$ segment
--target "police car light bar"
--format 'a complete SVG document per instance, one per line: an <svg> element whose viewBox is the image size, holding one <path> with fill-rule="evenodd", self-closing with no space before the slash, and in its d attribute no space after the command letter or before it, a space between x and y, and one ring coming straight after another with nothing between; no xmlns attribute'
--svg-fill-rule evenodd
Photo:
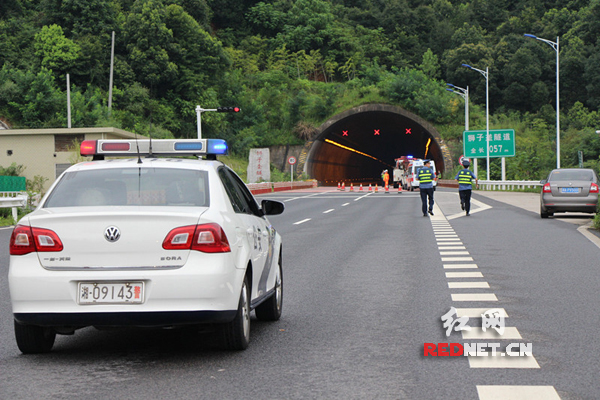
<svg viewBox="0 0 600 400"><path fill-rule="evenodd" d="M86 140L81 143L80 152L81 156L122 156L137 155L139 147L139 155L173 156L182 155L205 155L209 156L226 155L228 151L227 143L221 139L159 139L157 140Z"/></svg>

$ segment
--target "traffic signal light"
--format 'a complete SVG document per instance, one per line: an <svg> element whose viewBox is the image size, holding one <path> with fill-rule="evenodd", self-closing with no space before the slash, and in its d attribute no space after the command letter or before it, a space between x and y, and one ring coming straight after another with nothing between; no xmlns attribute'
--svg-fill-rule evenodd
<svg viewBox="0 0 600 400"><path fill-rule="evenodd" d="M217 112L238 112L242 110L238 107L217 107Z"/></svg>

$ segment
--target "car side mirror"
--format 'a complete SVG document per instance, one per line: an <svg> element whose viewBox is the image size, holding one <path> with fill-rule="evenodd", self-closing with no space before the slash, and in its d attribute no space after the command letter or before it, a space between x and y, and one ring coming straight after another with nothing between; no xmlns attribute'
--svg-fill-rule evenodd
<svg viewBox="0 0 600 400"><path fill-rule="evenodd" d="M262 200L261 204L262 210L265 215L278 215L284 212L285 207L283 203L278 201L270 200Z"/></svg>

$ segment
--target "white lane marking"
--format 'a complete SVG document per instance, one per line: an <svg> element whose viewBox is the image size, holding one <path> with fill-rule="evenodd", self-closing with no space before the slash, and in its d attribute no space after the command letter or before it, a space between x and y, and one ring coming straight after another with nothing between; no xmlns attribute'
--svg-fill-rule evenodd
<svg viewBox="0 0 600 400"><path fill-rule="evenodd" d="M493 207L475 199L471 199L472 204L476 204L479 208L475 209L471 209L470 212L471 215L480 212L493 208ZM448 220L456 219L457 218L466 216L466 212L461 212L447 217Z"/></svg>
<svg viewBox="0 0 600 400"><path fill-rule="evenodd" d="M488 282L448 282L448 287L451 289L467 289L486 288L490 288Z"/></svg>
<svg viewBox="0 0 600 400"><path fill-rule="evenodd" d="M470 253L467 251L440 251L440 255L444 256L461 255L467 255Z"/></svg>
<svg viewBox="0 0 600 400"><path fill-rule="evenodd" d="M324 210L323 214L326 214L331 212L335 210L334 209L330 209L325 211Z"/></svg>
<svg viewBox="0 0 600 400"><path fill-rule="evenodd" d="M294 223L294 225L298 225L309 221L311 220L311 218L307 218L307 219L302 220Z"/></svg>
<svg viewBox="0 0 600 400"><path fill-rule="evenodd" d="M342 207L349 205L351 203L344 203L343 205L342 203Z"/></svg>
<svg viewBox="0 0 600 400"><path fill-rule="evenodd" d="M473 258L471 257L443 257L442 256L441 261L444 262L463 261L473 261Z"/></svg>
<svg viewBox="0 0 600 400"><path fill-rule="evenodd" d="M353 200L356 201L357 201L373 194L374 193L368 193L364 195Z"/></svg>
<svg viewBox="0 0 600 400"><path fill-rule="evenodd" d="M514 385L476 385L479 400L502 400L506 399L517 400L560 400L560 397L553 386L536 386Z"/></svg>
<svg viewBox="0 0 600 400"><path fill-rule="evenodd" d="M466 316L470 318L481 318L483 314L487 312L490 308L456 308L456 313L458 317ZM504 308L494 308L494 310L499 312L504 318L509 318Z"/></svg>
<svg viewBox="0 0 600 400"><path fill-rule="evenodd" d="M438 246L438 250L466 250L466 247L461 245L451 246L443 245L445 246Z"/></svg>
<svg viewBox="0 0 600 400"><path fill-rule="evenodd" d="M528 368L541 368L533 356L524 356L522 357L508 356L504 353L497 352L495 356L468 356L469 362L471 368L513 368L517 369ZM503 399L513 399L513 397L503 397ZM532 399L530 396L528 399Z"/></svg>
<svg viewBox="0 0 600 400"><path fill-rule="evenodd" d="M498 301L496 295L492 293L465 293L461 294L451 294L452 301Z"/></svg>
<svg viewBox="0 0 600 400"><path fill-rule="evenodd" d="M291 201L299 199L303 199L312 197L317 196L320 194L327 193L329 192L324 192L322 193L314 193L309 195L296 197L290 199L284 200L284 202Z"/></svg>
<svg viewBox="0 0 600 400"><path fill-rule="evenodd" d="M502 336L494 329L489 328L483 331L482 327L471 327L471 331L462 330L462 339L506 339L517 340L523 339L516 327L505 327Z"/></svg>
<svg viewBox="0 0 600 400"><path fill-rule="evenodd" d="M480 272L445 272L446 278L483 278L483 274Z"/></svg>
<svg viewBox="0 0 600 400"><path fill-rule="evenodd" d="M477 264L443 264L443 268L446 269L471 269L478 268Z"/></svg>
<svg viewBox="0 0 600 400"><path fill-rule="evenodd" d="M439 245L439 242L446 241L459 241L460 243L460 238L436 238L436 239Z"/></svg>

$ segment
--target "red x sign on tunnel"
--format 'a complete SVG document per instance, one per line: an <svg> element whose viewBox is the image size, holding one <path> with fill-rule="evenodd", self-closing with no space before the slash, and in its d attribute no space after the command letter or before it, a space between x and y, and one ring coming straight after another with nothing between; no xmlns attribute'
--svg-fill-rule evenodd
<svg viewBox="0 0 600 400"><path fill-rule="evenodd" d="M341 131L343 132L343 136L348 136L348 131Z"/></svg>
<svg viewBox="0 0 600 400"><path fill-rule="evenodd" d="M405 134L411 134L412 132L411 133L411 128L406 128L406 130Z"/></svg>
<svg viewBox="0 0 600 400"><path fill-rule="evenodd" d="M374 135L380 135L380 130L379 129L375 129L374 131Z"/></svg>

